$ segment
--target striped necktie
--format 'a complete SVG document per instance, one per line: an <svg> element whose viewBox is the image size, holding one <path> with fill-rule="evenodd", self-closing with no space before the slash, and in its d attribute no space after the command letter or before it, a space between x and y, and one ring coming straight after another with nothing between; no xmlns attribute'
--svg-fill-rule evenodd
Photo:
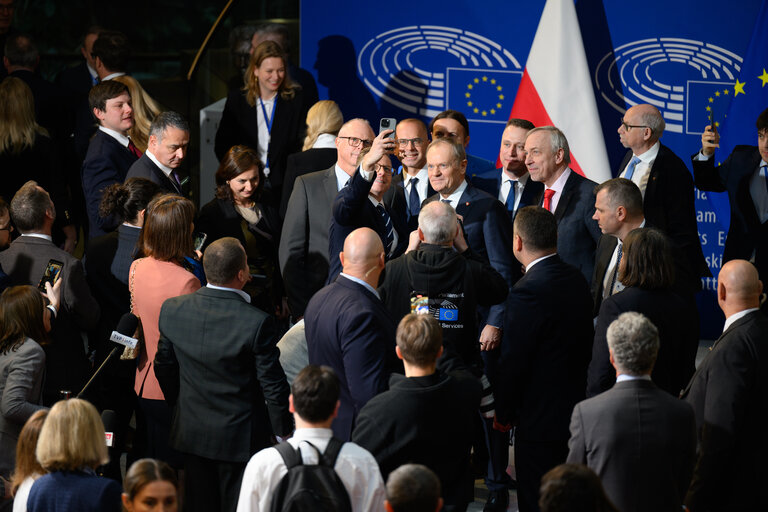
<svg viewBox="0 0 768 512"><path fill-rule="evenodd" d="M384 221L385 226L386 238L385 251L388 258L391 252L394 239L394 231L390 216L382 205L378 204L376 208L379 213Z"/></svg>

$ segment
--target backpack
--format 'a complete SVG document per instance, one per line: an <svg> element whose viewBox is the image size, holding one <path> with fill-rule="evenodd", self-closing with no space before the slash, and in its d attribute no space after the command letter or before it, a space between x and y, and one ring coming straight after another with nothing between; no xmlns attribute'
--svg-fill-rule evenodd
<svg viewBox="0 0 768 512"><path fill-rule="evenodd" d="M288 470L287 474L282 478L273 494L270 510L274 512L304 512L309 511L316 512L352 512L349 496L343 483L333 468L344 442L332 436L324 453L321 453L317 447L307 441L303 441L317 451L319 463L315 465L308 465L303 463L300 448L295 449L287 441L274 447L281 455Z"/></svg>

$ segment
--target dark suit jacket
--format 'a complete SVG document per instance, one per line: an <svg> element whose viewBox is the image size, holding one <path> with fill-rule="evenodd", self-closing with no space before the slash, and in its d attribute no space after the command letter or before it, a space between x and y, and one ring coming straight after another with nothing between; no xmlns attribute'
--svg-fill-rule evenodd
<svg viewBox="0 0 768 512"><path fill-rule="evenodd" d="M283 225L279 248L279 260L291 312L294 317L302 317L307 304L316 291L322 288L329 271L328 252L329 243L328 234L331 216L331 206L338 192L334 167L325 170L301 176L296 180Z"/></svg>
<svg viewBox="0 0 768 512"><path fill-rule="evenodd" d="M94 328L99 317L100 307L91 294L85 279L81 262L45 239L26 236L21 236L11 243L9 248L0 253L0 265L9 276L14 285L38 285L50 258L63 262L61 274L62 284L60 310L51 334L53 342L45 346L47 367L44 394L44 404L51 404L59 399L59 391L64 389L77 393L85 382L90 366L85 356L85 350L80 332Z"/></svg>
<svg viewBox="0 0 768 512"><path fill-rule="evenodd" d="M170 178L149 158L145 152L139 159L130 166L125 179L135 177L146 178L157 184L167 193L172 193L184 195L181 185L174 180Z"/></svg>
<svg viewBox="0 0 768 512"><path fill-rule="evenodd" d="M173 449L211 459L234 462L246 462L254 453L270 445L270 434L287 435L293 430L292 417L288 410L289 387L279 360L271 317L249 304L236 292L204 287L192 294L167 299L161 309L159 320L160 338L155 359L155 372L166 399L174 408L170 441Z"/></svg>
<svg viewBox="0 0 768 512"><path fill-rule="evenodd" d="M571 418L568 463L584 464L597 473L610 500L623 512L662 511L680 510L692 473L695 456L695 421L692 408L687 404L657 388L653 382L645 380L631 380L617 383L609 390L598 396L576 404Z"/></svg>
<svg viewBox="0 0 768 512"><path fill-rule="evenodd" d="M698 434L698 455L693 477L685 502L692 511L768 510L768 497L763 487L768 477L768 446L765 441L765 426L768 422L768 321L761 312L752 312L732 324L717 341L700 365L682 396L694 409Z"/></svg>
<svg viewBox="0 0 768 512"><path fill-rule="evenodd" d="M62 70L56 78L56 84L66 94L74 116L71 128L73 134L72 147L78 159L82 160L87 150L89 140L95 131L96 123L88 103L88 95L90 90L94 85L85 61L82 61L79 65Z"/></svg>
<svg viewBox="0 0 768 512"><path fill-rule="evenodd" d="M360 172L356 170L346 187L339 191L333 203L329 232L329 271L326 284L331 283L342 270L339 258L339 252L343 250L344 242L347 236L356 229L363 227L369 227L378 233L386 252L386 244L387 232L384 220L368 197L373 181L366 181ZM385 208L390 216L393 228L399 237L391 258L387 253L388 260L396 257L403 253L408 246L409 234L406 225L405 201L404 196L402 201L397 202L394 207L385 203Z"/></svg>
<svg viewBox="0 0 768 512"><path fill-rule="evenodd" d="M400 189L402 193L405 203L405 207L407 223L407 229L409 233L417 229L418 227L418 216L411 216L407 201L405 198L406 191L405 186L410 179L410 176L402 172L402 167L401 165L399 174L393 175L391 190L395 189ZM436 194L436 192L427 179L427 190L426 197L422 199L422 203L428 198ZM421 207L419 203L419 212Z"/></svg>
<svg viewBox="0 0 768 512"><path fill-rule="evenodd" d="M334 148L312 148L307 150L289 155L287 159L286 171L284 179L281 202L279 211L281 219L285 218L288 204L296 179L300 176L314 172L320 171L328 168L334 166L337 160L337 150Z"/></svg>
<svg viewBox="0 0 768 512"><path fill-rule="evenodd" d="M690 295L701 290L701 276L712 276L704 258L699 238L696 217L694 184L690 173L682 160L667 147L660 143L659 152L651 168L644 197L644 214L648 225L656 227L667 234L672 245L681 251L688 264L680 266L680 271L685 274L677 276L676 280L681 283ZM621 174L633 155L630 149L619 167Z"/></svg>
<svg viewBox="0 0 768 512"><path fill-rule="evenodd" d="M615 236L603 234L598 241L595 256L595 266L591 283L591 290L593 301L593 317L599 316L598 315L603 298L602 298L604 290L603 285L607 270L614 251L619 240Z"/></svg>
<svg viewBox="0 0 768 512"><path fill-rule="evenodd" d="M502 204L495 198L469 184L462 195L458 204L455 209L457 214L463 216L463 226L466 240L470 249L489 262L492 267L503 276L510 290L521 274L520 265L513 255L513 238L512 225ZM486 324L503 328L504 316L504 303L496 306L492 306L487 316ZM439 199L439 193L428 198L425 203Z"/></svg>
<svg viewBox="0 0 768 512"><path fill-rule="evenodd" d="M390 374L397 369L402 374L402 365L395 357L395 337L396 323L384 306L380 299L363 286L339 275L336 281L319 291L308 304L304 317L309 363L329 366L334 369L341 383L339 415L332 423L334 435L342 440L349 440L359 411L372 397L387 389Z"/></svg>
<svg viewBox="0 0 768 512"><path fill-rule="evenodd" d="M526 206L536 205L539 197L542 194L544 187L543 183L533 181L529 176L523 191L523 193L516 211ZM471 183L478 188L485 191L493 197L498 198L502 181L502 175L503 171L497 168L497 173L495 177L473 177Z"/></svg>
<svg viewBox="0 0 768 512"><path fill-rule="evenodd" d="M482 388L478 380L465 373L448 374L436 373L428 376L407 378L401 375L393 375L390 381L390 389L372 398L361 411L351 440L372 453L378 463L385 481L391 472L407 462L426 465L436 473L441 482L446 505L455 506L457 510L465 510L467 505L473 498L473 485L470 460L473 432L473 418L479 406Z"/></svg>
<svg viewBox="0 0 768 512"><path fill-rule="evenodd" d="M761 225L749 190L751 178L758 169L761 157L757 147L741 145L735 147L733 151L721 165L714 167L714 157L706 161L692 161L696 187L703 191L727 192L730 205L730 224L723 254L724 261L735 259L750 259L754 250L756 253L755 264L764 283L768 276L768 223Z"/></svg>
<svg viewBox="0 0 768 512"><path fill-rule="evenodd" d="M558 441L565 444L569 436L568 423L574 405L583 398L593 333L589 287L581 274L573 267L554 255L536 264L513 287L506 305L505 328L501 347L502 357L499 389L495 390L497 402L497 415L502 423L517 421L516 438L528 441Z"/></svg>
<svg viewBox="0 0 768 512"><path fill-rule="evenodd" d="M81 175L89 223L89 236L92 238L103 234L114 229L119 223L114 217L104 218L99 215L99 206L101 202L103 190L112 184L124 182L129 169L137 159L127 148L123 146L114 138L101 130L97 130L90 143L81 171Z"/></svg>
<svg viewBox="0 0 768 512"><path fill-rule="evenodd" d="M602 234L597 222L592 217L595 211L595 200L594 189L597 184L572 170L566 182L554 213L558 226L558 240L557 251L562 260L578 268L587 281L591 282L594 269L596 244ZM537 204L541 205L543 201L543 191Z"/></svg>

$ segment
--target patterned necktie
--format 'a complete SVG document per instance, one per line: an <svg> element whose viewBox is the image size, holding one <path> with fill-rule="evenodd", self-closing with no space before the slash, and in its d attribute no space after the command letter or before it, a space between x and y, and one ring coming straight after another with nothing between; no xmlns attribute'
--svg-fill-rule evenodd
<svg viewBox="0 0 768 512"><path fill-rule="evenodd" d="M390 255L392 247L394 240L394 232L393 227L390 216L382 205L378 204L376 208L378 212L381 216L384 221L385 226L386 236L385 253L387 257Z"/></svg>
<svg viewBox="0 0 768 512"><path fill-rule="evenodd" d="M409 182L410 186L409 199L409 217L418 217L420 209L420 204L418 191L416 185L419 181L419 178L415 177L412 177Z"/></svg>
<svg viewBox="0 0 768 512"><path fill-rule="evenodd" d="M514 214L515 190L517 182L513 180L509 180L506 182L510 184L509 189L505 202L506 210L511 221Z"/></svg>
<svg viewBox="0 0 768 512"><path fill-rule="evenodd" d="M129 140L128 146L127 147L128 149L137 159L141 157L143 153L136 147L132 140Z"/></svg>
<svg viewBox="0 0 768 512"><path fill-rule="evenodd" d="M633 156L633 157L628 165L627 165L624 178L630 180L632 180L633 174L638 163L642 162L641 161L637 156Z"/></svg>
<svg viewBox="0 0 768 512"><path fill-rule="evenodd" d="M552 198L556 192L552 189L546 189L544 192L544 197L542 205L542 207L551 212L552 212L551 203Z"/></svg>
<svg viewBox="0 0 768 512"><path fill-rule="evenodd" d="M608 297L614 293L614 289L616 284L618 271L622 256L622 245L623 245L620 241L617 245L617 257L612 279L611 284L609 290Z"/></svg>
<svg viewBox="0 0 768 512"><path fill-rule="evenodd" d="M759 174L764 177L766 184L767 189L768 187L768 165L762 165L759 170Z"/></svg>

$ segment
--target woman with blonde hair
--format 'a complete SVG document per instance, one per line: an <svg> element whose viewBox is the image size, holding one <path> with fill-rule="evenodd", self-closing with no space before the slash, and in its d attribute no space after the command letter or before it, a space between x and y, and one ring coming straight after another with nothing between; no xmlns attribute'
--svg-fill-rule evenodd
<svg viewBox="0 0 768 512"><path fill-rule="evenodd" d="M318 102L309 109L306 119L307 131L302 151L304 151L317 146L318 140L322 137L320 141L323 147L335 147L334 141L343 123L343 116L336 102L329 100L323 100Z"/></svg>
<svg viewBox="0 0 768 512"><path fill-rule="evenodd" d="M11 481L11 490L14 497L13 506L13 512L26 512L28 495L32 485L40 476L44 475L46 471L40 464L36 457L36 447L43 424L48 414L48 410L39 410L29 418L22 429L18 440L16 452L16 466Z"/></svg>
<svg viewBox="0 0 768 512"><path fill-rule="evenodd" d="M121 485L113 480L95 475L95 469L109 461L105 439L105 432L101 418L95 407L85 400L75 399L58 401L51 409L42 427L36 449L36 455L41 467L49 472L40 478L32 485L27 503L27 509L31 512L51 511L64 512L96 512L121 510Z"/></svg>
<svg viewBox="0 0 768 512"><path fill-rule="evenodd" d="M150 127L153 120L162 110L160 106L146 91L137 80L128 75L122 75L111 79L122 83L127 86L131 97L134 119L134 124L129 132L129 136L136 146L142 153L147 150Z"/></svg>
<svg viewBox="0 0 768 512"><path fill-rule="evenodd" d="M152 459L141 459L134 462L129 469L124 480L124 490L122 497L124 511L129 512L150 512L148 511L176 512L178 505L178 481L174 470L164 462Z"/></svg>
<svg viewBox="0 0 768 512"><path fill-rule="evenodd" d="M287 58L279 45L272 41L264 41L254 49L245 77L245 84L242 90L231 90L227 99L215 141L215 152L220 161L234 145L246 145L256 150L265 168L265 189L272 189L271 204L275 206L279 202L285 171L287 157L300 149L303 136L306 111L301 88L288 77L286 70Z"/></svg>

